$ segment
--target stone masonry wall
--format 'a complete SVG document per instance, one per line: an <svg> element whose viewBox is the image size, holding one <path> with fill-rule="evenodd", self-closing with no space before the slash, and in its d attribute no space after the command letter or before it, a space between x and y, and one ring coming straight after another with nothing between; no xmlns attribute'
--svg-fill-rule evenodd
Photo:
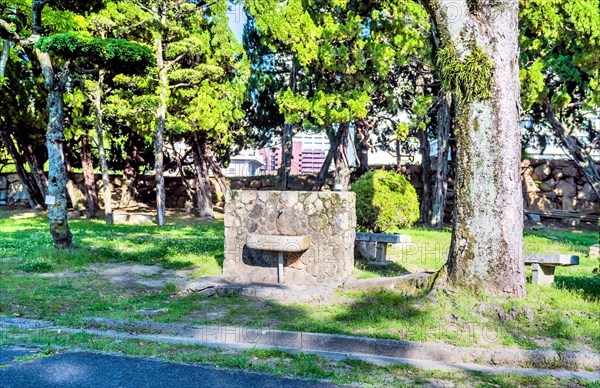
<svg viewBox="0 0 600 388"><path fill-rule="evenodd" d="M600 213L600 202L598 197L579 168L572 161L558 160L546 160L524 159L521 165L525 209L539 211L563 210L568 211L576 211L582 214Z"/></svg>
<svg viewBox="0 0 600 388"><path fill-rule="evenodd" d="M0 174L0 205L21 206L28 206L28 200L29 196L16 174ZM167 208L178 208L183 209L189 201L185 187L179 177L165 177L166 201ZM135 200L140 203L150 205L154 205L156 200L155 189L155 180L153 175L143 175L138 178L137 186L139 194ZM117 207L121 197L123 181L122 176L111 176L110 181L113 203L113 207ZM82 174L72 174L72 180L76 188L79 192L78 195L80 199L79 207L85 207L84 180ZM103 185L100 175L96 175L96 185L98 192L98 198L101 206L103 206L103 196L101 192ZM212 182L213 198L214 202L222 201L224 193L217 192L218 185L214 181ZM195 187L195 183L194 179L188 179L187 182L190 187Z"/></svg>
<svg viewBox="0 0 600 388"><path fill-rule="evenodd" d="M354 245L356 221L354 192L307 192L289 191L285 192L265 191L238 191L232 190L225 195L225 250L224 275L233 281L243 283L277 283L277 253L250 249L246 245L248 233L266 235L297 236L309 235L311 239L311 246L305 253L284 253L284 276L286 284L304 285L309 284L341 284L349 277L354 265Z"/></svg>
<svg viewBox="0 0 600 388"><path fill-rule="evenodd" d="M582 172L574 162L567 160L552 160L524 159L521 164L524 204L525 210L538 211L563 210L576 211L582 214L600 214L600 200L586 180ZM28 206L28 196L16 174L0 174L0 205L3 201L9 205ZM276 176L264 176L262 177L248 177L230 178L231 190L257 190L264 191L275 190ZM188 198L180 178L166 177L167 208L184 208ZM138 187L140 194L136 201L150 205L155 203L154 176L140 176ZM423 186L420 179L422 167L417 165L401 166L400 172L406 176L420 196ZM290 176L289 190L310 190L315 182L314 176ZM110 178L113 192L113 201L116 205L120 199L122 180L120 176L115 176ZM454 200L453 180L449 179L448 201L446 208L447 220L451 217ZM83 192L83 175L74 173L74 184ZM222 201L223 194L216 191L217 184L213 184L213 199L215 203ZM101 190L102 182L97 175L97 189ZM195 183L191 178L187 183L193 188ZM103 198L100 194L98 199L102 202ZM324 190L328 189L327 183Z"/></svg>

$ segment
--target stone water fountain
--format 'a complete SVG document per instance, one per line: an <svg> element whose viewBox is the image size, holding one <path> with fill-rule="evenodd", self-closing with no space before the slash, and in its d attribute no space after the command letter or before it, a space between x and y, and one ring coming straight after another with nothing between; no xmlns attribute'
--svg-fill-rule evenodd
<svg viewBox="0 0 600 388"><path fill-rule="evenodd" d="M354 266L354 247L356 220L354 193L347 192L241 191L230 191L226 193L225 206L225 247L224 276L234 283L282 283L292 285L311 285L318 284L335 285L342 284L349 276Z"/></svg>

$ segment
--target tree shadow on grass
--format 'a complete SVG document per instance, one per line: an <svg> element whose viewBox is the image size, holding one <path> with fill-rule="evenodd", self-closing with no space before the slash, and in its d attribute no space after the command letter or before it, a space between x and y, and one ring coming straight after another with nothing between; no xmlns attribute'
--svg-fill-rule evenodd
<svg viewBox="0 0 600 388"><path fill-rule="evenodd" d="M589 301L600 301L600 276L594 275L582 277L568 276L555 276L555 288L562 289L579 292L583 298Z"/></svg>
<svg viewBox="0 0 600 388"><path fill-rule="evenodd" d="M391 262L386 265L380 265L371 263L363 259L357 259L355 262L355 267L359 270L374 274L380 277L395 277L410 274L411 272L401 265L396 262Z"/></svg>

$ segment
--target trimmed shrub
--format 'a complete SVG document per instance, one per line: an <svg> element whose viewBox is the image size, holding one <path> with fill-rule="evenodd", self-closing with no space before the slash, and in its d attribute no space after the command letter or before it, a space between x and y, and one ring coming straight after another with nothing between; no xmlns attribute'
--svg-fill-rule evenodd
<svg viewBox="0 0 600 388"><path fill-rule="evenodd" d="M392 231L399 228L410 227L419 219L419 206L418 199L415 189L405 177L393 171L375 170L365 174L352 185L351 189L356 195L357 222L360 228L378 233Z"/></svg>

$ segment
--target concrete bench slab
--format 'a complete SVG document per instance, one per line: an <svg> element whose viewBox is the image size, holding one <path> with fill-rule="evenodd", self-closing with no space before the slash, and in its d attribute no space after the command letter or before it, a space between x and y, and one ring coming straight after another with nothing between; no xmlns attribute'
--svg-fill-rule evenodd
<svg viewBox="0 0 600 388"><path fill-rule="evenodd" d="M299 236L266 235L265 235L261 234L247 234L246 246L251 249L270 251L278 252L278 283L284 283L283 258L283 252L294 253L307 251L311 246L311 237L307 235Z"/></svg>
<svg viewBox="0 0 600 388"><path fill-rule="evenodd" d="M311 239L310 236L289 236L273 235L247 234L247 247L252 249L282 252L304 252L310 248Z"/></svg>
<svg viewBox="0 0 600 388"><path fill-rule="evenodd" d="M410 236L395 234L368 233L362 232L356 232L356 240L359 241L373 242L388 243L401 243L412 242Z"/></svg>
<svg viewBox="0 0 600 388"><path fill-rule="evenodd" d="M393 244L408 243L412 242L411 237L406 235L373 233L356 232L355 247L356 252L362 257L375 260L369 264L386 265L393 263L386 260L388 244Z"/></svg>
<svg viewBox="0 0 600 388"><path fill-rule="evenodd" d="M579 256L557 254L525 254L524 259L525 265L532 265L532 283L539 285L551 285L554 281L554 277L555 267L560 266L570 266L579 265Z"/></svg>

